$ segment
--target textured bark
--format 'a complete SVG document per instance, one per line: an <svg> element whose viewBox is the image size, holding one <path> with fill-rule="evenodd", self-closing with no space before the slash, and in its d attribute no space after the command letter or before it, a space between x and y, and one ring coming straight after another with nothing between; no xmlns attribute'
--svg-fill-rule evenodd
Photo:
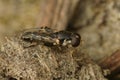
<svg viewBox="0 0 120 80"><path fill-rule="evenodd" d="M77 6L80 0L42 0L40 10L41 8L40 12L41 10L40 14L39 19L37 23L38 26L47 26L57 30L62 30L66 29L66 25L67 26L70 19L73 13L76 6L76 4Z"/></svg>

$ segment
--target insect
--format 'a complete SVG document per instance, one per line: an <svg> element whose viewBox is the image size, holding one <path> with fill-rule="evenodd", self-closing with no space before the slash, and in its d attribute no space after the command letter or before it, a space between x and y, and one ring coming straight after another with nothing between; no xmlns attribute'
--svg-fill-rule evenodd
<svg viewBox="0 0 120 80"><path fill-rule="evenodd" d="M51 46L64 46L73 45L71 46L76 47L80 44L81 36L79 34L70 32L68 31L63 31L65 30L59 31L57 32L51 29L52 28L44 27L40 27L42 28L37 28L29 29L24 31L21 37L22 40L27 42L39 44L39 43L43 43L44 45Z"/></svg>

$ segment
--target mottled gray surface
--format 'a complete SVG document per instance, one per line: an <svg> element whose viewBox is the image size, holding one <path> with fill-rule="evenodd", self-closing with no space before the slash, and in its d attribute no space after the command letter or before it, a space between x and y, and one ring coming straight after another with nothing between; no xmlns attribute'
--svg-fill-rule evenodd
<svg viewBox="0 0 120 80"><path fill-rule="evenodd" d="M78 21L76 22L76 26L82 26L81 30L78 32L81 34L83 42L82 44L82 48L83 52L85 52L89 54L93 59L98 60L104 57L104 56L108 56L117 50L120 49L120 0L107 0L99 2L96 2L100 0L93 0L96 1L92 3L92 1L86 0L82 2L84 3L80 3L84 6L81 6L84 8L81 13L82 15L78 16L80 17Z"/></svg>

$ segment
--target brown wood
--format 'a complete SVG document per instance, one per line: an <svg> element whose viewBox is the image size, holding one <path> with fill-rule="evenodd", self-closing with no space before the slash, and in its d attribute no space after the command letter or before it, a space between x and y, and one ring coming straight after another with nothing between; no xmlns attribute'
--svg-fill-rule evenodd
<svg viewBox="0 0 120 80"><path fill-rule="evenodd" d="M74 11L76 6L80 0L42 0L40 8L40 12L39 19L37 23L37 26L47 26L57 30L62 30L66 29L66 25L67 26L70 19Z"/></svg>
<svg viewBox="0 0 120 80"><path fill-rule="evenodd" d="M105 69L110 69L111 73L111 75L114 75L120 72L120 50L118 50L115 52L110 56L106 58L100 62L100 66Z"/></svg>

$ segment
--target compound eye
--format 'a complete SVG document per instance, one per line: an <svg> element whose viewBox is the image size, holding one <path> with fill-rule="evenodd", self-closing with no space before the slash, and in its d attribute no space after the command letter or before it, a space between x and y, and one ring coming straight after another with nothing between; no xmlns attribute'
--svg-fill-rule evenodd
<svg viewBox="0 0 120 80"><path fill-rule="evenodd" d="M82 37L78 34L76 33L74 33L74 35L72 35L71 39L72 37L72 42L71 43L73 47L75 47L79 46L81 38Z"/></svg>

